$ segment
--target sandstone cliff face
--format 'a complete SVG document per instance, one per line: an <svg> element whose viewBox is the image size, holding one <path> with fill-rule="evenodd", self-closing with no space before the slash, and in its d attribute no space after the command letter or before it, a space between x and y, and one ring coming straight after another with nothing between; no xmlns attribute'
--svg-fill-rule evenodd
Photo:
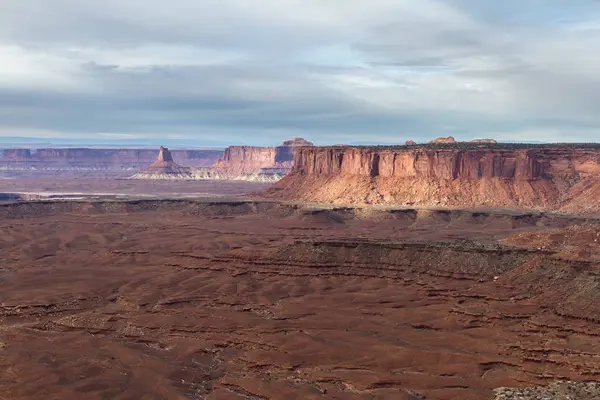
<svg viewBox="0 0 600 400"><path fill-rule="evenodd" d="M382 149L321 147L317 148L302 148L297 151L292 172L269 192L267 196L308 201L343 203L406 204L438 205L453 207L515 207L564 209L593 211L600 208L600 149L535 148L516 150L508 150L499 148L470 150L426 148L416 149Z"/></svg>
<svg viewBox="0 0 600 400"><path fill-rule="evenodd" d="M213 176L218 176L222 179L234 179L247 178L251 180L263 180L259 177L265 178L271 174L276 181L291 171L293 165L294 155L297 150L306 146L312 146L312 143L300 138L296 138L285 142L281 146L273 147L239 146L232 146L227 148L224 153L222 158L214 164L212 172Z"/></svg>

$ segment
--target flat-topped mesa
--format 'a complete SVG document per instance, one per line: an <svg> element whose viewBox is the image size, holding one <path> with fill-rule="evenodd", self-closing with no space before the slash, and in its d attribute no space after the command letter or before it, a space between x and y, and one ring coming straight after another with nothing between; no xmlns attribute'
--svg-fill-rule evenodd
<svg viewBox="0 0 600 400"><path fill-rule="evenodd" d="M283 142L282 146L298 147L309 146L314 146L314 144L313 143L302 138L297 137Z"/></svg>
<svg viewBox="0 0 600 400"><path fill-rule="evenodd" d="M456 143L455 137L449 136L445 138L444 137L440 137L435 139L430 142L431 143L435 144L436 143Z"/></svg>
<svg viewBox="0 0 600 400"><path fill-rule="evenodd" d="M131 179L163 180L184 180L193 178L192 173L190 168L180 166L174 162L171 152L166 148L161 146L157 160L139 173L131 177Z"/></svg>
<svg viewBox="0 0 600 400"><path fill-rule="evenodd" d="M213 165L213 170L209 173L213 176L217 176L221 179L270 180L274 181L278 180L291 171L293 165L294 155L297 150L313 144L301 138L294 138L294 139L286 141L281 146L273 147L241 146L231 146L226 149L222 158Z"/></svg>
<svg viewBox="0 0 600 400"><path fill-rule="evenodd" d="M410 151L370 150L352 147L342 148L317 148L299 149L292 169L293 173L308 175L356 175L407 178L473 179L484 178L535 179L542 178L549 167L547 160L534 150L508 151L462 150L414 150Z"/></svg>
<svg viewBox="0 0 600 400"><path fill-rule="evenodd" d="M455 148L439 148L435 144L420 147L376 148L352 147L325 147L301 148L296 151L292 172L266 193L266 197L295 200L344 204L368 203L375 204L409 204L462 207L540 208L588 211L600 211L600 147L569 148L560 146L547 148L531 146L523 148L495 145L486 148L476 145L463 150L458 143Z"/></svg>

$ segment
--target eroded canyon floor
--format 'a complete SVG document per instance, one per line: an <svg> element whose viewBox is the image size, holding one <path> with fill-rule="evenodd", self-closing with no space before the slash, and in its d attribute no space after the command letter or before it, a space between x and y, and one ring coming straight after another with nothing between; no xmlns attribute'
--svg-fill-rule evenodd
<svg viewBox="0 0 600 400"><path fill-rule="evenodd" d="M570 215L492 211L350 208L322 209L270 202L194 200L0 203L0 399L224 399L441 399L480 400L493 398L493 388L544 385L556 380L597 380L600 375L600 290L599 263L594 242L600 234L597 219Z"/></svg>

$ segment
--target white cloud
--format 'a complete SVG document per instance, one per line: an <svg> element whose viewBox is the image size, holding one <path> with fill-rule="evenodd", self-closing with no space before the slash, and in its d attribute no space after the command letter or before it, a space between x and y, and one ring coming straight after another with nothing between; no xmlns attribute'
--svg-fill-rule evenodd
<svg viewBox="0 0 600 400"><path fill-rule="evenodd" d="M594 126L599 125L600 57L595 50L600 46L600 13L590 0L569 8L568 21L554 19L567 11L559 0L548 0L542 14L538 2L524 3L514 0L471 7L468 1L456 0L216 0L103 0L3 0L0 29L0 116L14 130L42 129L61 135L72 134L124 138L150 131L196 139L218 134L224 141L250 131L257 141L287 132L307 136L323 134L342 142L341 134L354 141L357 135L374 138L397 137L399 131L433 137L448 133L476 138L487 132L504 132L503 137L564 137L566 131L574 138L589 138Z"/></svg>

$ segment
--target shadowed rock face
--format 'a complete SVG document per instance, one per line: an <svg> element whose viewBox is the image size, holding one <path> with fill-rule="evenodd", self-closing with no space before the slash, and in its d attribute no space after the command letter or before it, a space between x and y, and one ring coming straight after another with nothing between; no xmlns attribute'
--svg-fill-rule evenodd
<svg viewBox="0 0 600 400"><path fill-rule="evenodd" d="M592 211L600 209L600 150L593 148L528 148L524 149L480 148L469 150L426 147L415 149L387 149L348 147L314 147L297 149L291 173L266 195L272 197L308 201L342 203L411 204L478 207L483 206L515 208L524 207Z"/></svg>
<svg viewBox="0 0 600 400"><path fill-rule="evenodd" d="M161 146L159 151L159 155L157 161L157 162L161 162L166 163L173 162L173 158L171 153L168 149Z"/></svg>

